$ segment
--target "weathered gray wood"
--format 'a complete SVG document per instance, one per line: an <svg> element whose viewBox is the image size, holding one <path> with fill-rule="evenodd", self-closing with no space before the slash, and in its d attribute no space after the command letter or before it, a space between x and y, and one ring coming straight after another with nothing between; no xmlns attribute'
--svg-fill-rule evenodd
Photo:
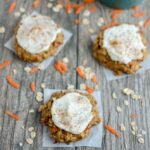
<svg viewBox="0 0 150 150"><path fill-rule="evenodd" d="M95 70L99 82L100 88L102 91L103 108L104 113L103 120L104 124L110 124L119 131L118 123L124 123L126 127L126 131L122 133L122 137L118 139L104 130L103 137L102 149L107 150L134 150L148 150L150 146L150 103L149 99L150 95L149 93L150 89L150 72L148 71L142 75L134 75L118 81L107 82L104 75L103 68L95 61L91 55L91 41L90 36L92 35L88 32L88 28L92 28L98 31L97 20L100 16L110 20L110 14L111 10L96 2L98 8L89 18L91 24L86 26L82 24L78 25L74 24L75 17L73 14L67 15L63 9L60 13L55 13L50 9L46 7L46 4L42 4L38 10L40 13L51 16L55 20L62 26L72 32L73 36L68 44L65 46L63 51L58 55L56 59L60 59L65 56L70 59L69 66L70 70L68 74L63 77L53 69L52 64L44 71L28 76L23 70L27 64L16 57L14 54L3 47L4 41L7 41L11 36L14 28L18 19L15 18L13 14L8 14L7 11L9 5L8 1L0 0L0 25L4 25L6 28L5 34L0 34L0 62L6 59L13 60L13 64L3 70L0 71L0 89L1 87L0 96L0 150L10 150L8 149L16 150L22 149L25 150L32 149L39 150L54 149L52 148L42 148L42 127L39 122L39 115L37 111L31 115L27 112L32 108L37 110L40 104L35 101L35 94L33 94L29 88L29 84L32 80L36 82L37 91L41 91L40 85L42 82L46 82L46 87L50 88L65 89L68 84L73 84L79 89L80 83L84 83L84 80L77 76L75 69L77 65L82 65L84 60L87 59L87 66L89 66ZM139 128L144 129L147 133L145 136L145 144L139 144L133 135L131 135L130 126L131 119L129 116L133 113L139 114L136 121ZM144 96L144 108L141 107L140 103L129 100L129 109L123 106L123 100L128 99L127 97L122 95L121 91L124 87L128 87L134 90ZM21 90L16 90L8 85L5 79L6 75L13 72L11 71L15 68L17 69L17 73L14 77L16 81L20 82L21 86ZM33 145L26 144L26 139L29 135L27 130L29 126L34 126L37 133L37 137L35 140ZM132 11L128 11L120 17L120 22L136 23L141 19L134 19L131 15ZM32 1L20 0L17 3L16 11L19 11L20 6L25 7L27 12L32 12ZM18 113L22 119L17 122L3 114L6 109ZM143 3L142 9L147 13L146 19L148 17L150 5L148 0ZM117 104L123 107L123 111L119 115L116 111ZM112 94L113 90L117 94L118 100L112 100ZM148 28L145 33L148 40L150 41L148 30ZM18 145L19 141L23 143L23 147L21 149ZM90 148L83 148L69 148L72 149L76 149L80 150L89 149ZM94 84L86 81L87 85L94 86ZM25 129L20 129L23 124ZM83 17L81 13L80 17L81 21ZM57 148L61 150L66 148Z"/></svg>

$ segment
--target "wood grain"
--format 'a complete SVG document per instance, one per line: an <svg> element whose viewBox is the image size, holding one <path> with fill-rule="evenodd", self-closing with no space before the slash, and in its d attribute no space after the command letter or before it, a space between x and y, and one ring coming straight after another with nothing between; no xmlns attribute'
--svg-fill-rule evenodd
<svg viewBox="0 0 150 150"><path fill-rule="evenodd" d="M104 131L103 134L102 150L149 150L150 144L150 103L149 99L150 95L150 70L141 75L134 75L117 81L107 82L104 73L104 69L98 62L94 60L91 54L91 33L87 30L90 28L94 29L96 33L100 30L97 25L97 21L99 17L103 17L110 22L111 9L101 5L99 2L95 2L98 9L89 16L90 24L88 25L75 25L73 21L77 18L72 14L68 15L63 9L60 13L56 13L46 6L46 1L42 1L42 5L36 10L41 13L50 16L63 27L69 30L74 34L70 41L58 55L56 59L61 59L64 57L68 57L70 61L69 66L70 70L68 74L63 77L53 69L53 65L51 65L45 70L29 76L24 71L24 67L28 66L27 63L23 62L11 52L4 48L4 43L10 38L13 33L13 30L19 18L15 18L13 14L8 14L7 12L10 2L7 0L0 0L0 26L3 25L7 28L5 34L0 34L0 64L6 59L12 60L13 64L0 71L0 146L0 150L20 150L18 149L27 150L41 150L54 149L52 148L42 148L42 127L39 122L39 115L37 111L40 104L35 101L36 93L31 92L29 85L33 80L36 84L36 91L42 91L39 84L45 82L47 88L65 89L68 84L72 84L79 88L80 84L85 82L84 80L77 76L75 69L77 65L83 65L84 60L88 60L86 66L91 67L96 73L98 80L99 88L102 92L102 97L104 116L102 116L104 124L109 124L111 125L120 132L118 124L124 123L126 128L126 132L121 132L121 138L117 139L108 132ZM134 120L137 122L138 128L146 131L145 140L145 144L139 144L136 138L132 135L130 130L131 126L130 127L131 118L129 117L132 113L136 113L139 116ZM140 103L132 100L122 94L121 92L124 87L128 87L132 89L137 93L141 94L144 98L144 105L142 108ZM5 79L6 75L11 74L13 69L17 69L17 74L13 76L17 82L21 84L21 89L17 90L8 85ZM130 16L134 11L129 10L120 16L119 20L120 22L133 23L138 23L140 19L136 19ZM15 11L18 11L21 6L25 8L27 13L32 13L32 1L18 0L17 3L17 7ZM27 144L25 139L29 137L28 128L31 126L35 127L37 134L33 145ZM9 110L21 116L21 121L16 122L15 120L11 119L6 115L4 113L5 110ZM141 19L144 20L149 17L150 9L150 2L145 0L141 8L141 10L145 11L147 15ZM86 150L95 149L93 148L80 147L82 148L68 148L66 149ZM145 35L150 43L149 31L150 33L150 28L145 30ZM129 99L129 108L125 107L123 103L125 99ZM123 111L119 113L115 110L118 105L122 107ZM112 92L115 92L118 98L115 100L112 99ZM33 114L29 114L29 110L33 108L36 110ZM85 83L92 87L95 85L88 81ZM19 142L23 142L23 147L19 147ZM79 17L81 21L84 18L82 14ZM21 125L26 128L22 130ZM56 148L62 150L67 148Z"/></svg>

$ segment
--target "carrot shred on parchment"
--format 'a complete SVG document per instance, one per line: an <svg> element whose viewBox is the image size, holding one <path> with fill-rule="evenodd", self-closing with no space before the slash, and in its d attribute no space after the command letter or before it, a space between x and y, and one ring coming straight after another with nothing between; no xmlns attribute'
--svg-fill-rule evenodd
<svg viewBox="0 0 150 150"><path fill-rule="evenodd" d="M97 79L96 75L93 75L92 77L92 81L95 83L97 83Z"/></svg>
<svg viewBox="0 0 150 150"><path fill-rule="evenodd" d="M85 79L85 74L83 70L79 65L76 69L77 72L80 77Z"/></svg>
<svg viewBox="0 0 150 150"><path fill-rule="evenodd" d="M36 83L32 82L30 84L31 91L34 92L35 92L35 88L36 90L35 85L35 84Z"/></svg>
<svg viewBox="0 0 150 150"><path fill-rule="evenodd" d="M84 3L90 4L88 3L92 3L96 0L84 0Z"/></svg>
<svg viewBox="0 0 150 150"><path fill-rule="evenodd" d="M62 74L66 74L64 73L68 72L68 68L66 64L59 60L60 61L58 61L54 64L54 68L59 72Z"/></svg>
<svg viewBox="0 0 150 150"><path fill-rule="evenodd" d="M113 134L117 137L118 137L119 139L120 135L114 128L109 125L104 125L104 128L109 131L109 132Z"/></svg>
<svg viewBox="0 0 150 150"><path fill-rule="evenodd" d="M90 94L92 94L94 91L94 89L88 86L86 86L86 91Z"/></svg>
<svg viewBox="0 0 150 150"><path fill-rule="evenodd" d="M68 2L65 7L68 14L72 12L72 8L73 8L71 3L69 2Z"/></svg>
<svg viewBox="0 0 150 150"><path fill-rule="evenodd" d="M37 73L40 69L38 67L34 66L33 68L32 66L30 73Z"/></svg>
<svg viewBox="0 0 150 150"><path fill-rule="evenodd" d="M20 117L16 114L13 113L9 111L5 111L5 114L9 115L10 117L18 121L19 119L20 121Z"/></svg>
<svg viewBox="0 0 150 150"><path fill-rule="evenodd" d="M82 5L81 3L76 9L75 13L76 15L80 14L84 7L83 3Z"/></svg>
<svg viewBox="0 0 150 150"><path fill-rule="evenodd" d="M36 8L34 9L38 8L40 3L39 0L34 0L33 4L33 8Z"/></svg>
<svg viewBox="0 0 150 150"><path fill-rule="evenodd" d="M133 17L138 18L138 17L142 17L146 14L143 12L137 12L133 14Z"/></svg>
<svg viewBox="0 0 150 150"><path fill-rule="evenodd" d="M10 60L6 60L1 64L0 65L0 70L6 67L12 63Z"/></svg>
<svg viewBox="0 0 150 150"><path fill-rule="evenodd" d="M150 24L150 18L149 18L145 21L144 26L144 28L147 28Z"/></svg>
<svg viewBox="0 0 150 150"><path fill-rule="evenodd" d="M101 27L101 30L105 30L111 27L118 25L118 22L117 21L113 21L109 23L108 24Z"/></svg>
<svg viewBox="0 0 150 150"><path fill-rule="evenodd" d="M16 7L16 1L12 2L10 6L9 5L8 13L12 13Z"/></svg>
<svg viewBox="0 0 150 150"><path fill-rule="evenodd" d="M90 7L89 10L91 12L93 12L98 8L94 5Z"/></svg>
<svg viewBox="0 0 150 150"><path fill-rule="evenodd" d="M20 87L20 84L13 80L11 75L7 75L6 79L9 84L13 87L17 89L21 88Z"/></svg>

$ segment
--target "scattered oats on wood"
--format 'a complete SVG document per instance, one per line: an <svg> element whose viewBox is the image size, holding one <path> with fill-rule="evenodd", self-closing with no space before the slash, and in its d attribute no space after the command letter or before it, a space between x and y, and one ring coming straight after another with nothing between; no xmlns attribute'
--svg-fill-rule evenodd
<svg viewBox="0 0 150 150"><path fill-rule="evenodd" d="M26 67L25 66L24 71L29 74L31 70L31 68L30 67Z"/></svg>
<svg viewBox="0 0 150 150"><path fill-rule="evenodd" d="M138 137L138 141L140 144L144 144L144 139L145 138L141 137L139 139Z"/></svg>
<svg viewBox="0 0 150 150"><path fill-rule="evenodd" d="M30 113L34 113L34 109L30 109L29 112Z"/></svg>
<svg viewBox="0 0 150 150"><path fill-rule="evenodd" d="M114 91L112 94L112 98L115 99L117 99L116 93Z"/></svg>
<svg viewBox="0 0 150 150"><path fill-rule="evenodd" d="M75 89L74 85L70 85L70 83L67 87L68 90L72 90Z"/></svg>
<svg viewBox="0 0 150 150"><path fill-rule="evenodd" d="M16 75L17 74L17 70L15 69L13 69L13 74Z"/></svg>
<svg viewBox="0 0 150 150"><path fill-rule="evenodd" d="M16 17L20 17L21 13L20 15L20 12L15 12L14 15Z"/></svg>
<svg viewBox="0 0 150 150"><path fill-rule="evenodd" d="M45 83L41 83L41 87L43 90L46 86L45 85Z"/></svg>
<svg viewBox="0 0 150 150"><path fill-rule="evenodd" d="M90 11L89 10L85 10L83 13L83 16L86 17L90 16Z"/></svg>
<svg viewBox="0 0 150 150"><path fill-rule="evenodd" d="M84 18L83 17L82 22L84 25L89 25L90 21L88 20L90 19Z"/></svg>
<svg viewBox="0 0 150 150"><path fill-rule="evenodd" d="M23 145L23 143L21 142L19 142L19 146L22 147Z"/></svg>
<svg viewBox="0 0 150 150"><path fill-rule="evenodd" d="M0 26L0 33L4 33L5 31L5 27L4 26Z"/></svg>
<svg viewBox="0 0 150 150"><path fill-rule="evenodd" d="M31 137L33 140L36 136L36 132L32 131L31 133Z"/></svg>
<svg viewBox="0 0 150 150"><path fill-rule="evenodd" d="M122 112L122 108L119 106L116 107L117 112Z"/></svg>
<svg viewBox="0 0 150 150"><path fill-rule="evenodd" d="M20 12L23 13L26 11L25 8L21 7L20 8Z"/></svg>
<svg viewBox="0 0 150 150"><path fill-rule="evenodd" d="M122 122L119 126L121 131L125 131L126 129L123 123Z"/></svg>
<svg viewBox="0 0 150 150"><path fill-rule="evenodd" d="M34 129L34 127L29 127L28 130L30 132L32 132Z"/></svg>
<svg viewBox="0 0 150 150"><path fill-rule="evenodd" d="M93 28L89 28L88 30L91 34L95 33L95 30Z"/></svg>
<svg viewBox="0 0 150 150"><path fill-rule="evenodd" d="M128 100L124 100L124 105L128 106L129 105L129 101Z"/></svg>
<svg viewBox="0 0 150 150"><path fill-rule="evenodd" d="M32 143L33 145L33 140L31 138L27 138L26 141L27 143L31 145Z"/></svg>
<svg viewBox="0 0 150 150"><path fill-rule="evenodd" d="M39 103L40 102L43 100L43 93L41 92L37 92L36 99Z"/></svg>
<svg viewBox="0 0 150 150"><path fill-rule="evenodd" d="M66 57L64 57L63 60L63 62L67 64L68 62L69 64L69 59Z"/></svg>
<svg viewBox="0 0 150 150"><path fill-rule="evenodd" d="M53 4L49 2L48 1L47 6L48 8L52 8Z"/></svg>
<svg viewBox="0 0 150 150"><path fill-rule="evenodd" d="M86 85L83 83L80 84L80 89L83 90L87 89L86 88Z"/></svg>

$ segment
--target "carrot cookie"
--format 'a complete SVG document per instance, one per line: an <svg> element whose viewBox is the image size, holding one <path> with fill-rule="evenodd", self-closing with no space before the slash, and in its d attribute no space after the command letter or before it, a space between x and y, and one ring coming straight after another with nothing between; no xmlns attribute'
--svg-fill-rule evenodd
<svg viewBox="0 0 150 150"><path fill-rule="evenodd" d="M23 18L22 19L18 25L15 32L15 47L17 55L23 60L25 61L32 62L40 62L49 57L54 55L56 52L59 46L63 44L64 38L64 36L61 30L61 29L50 17L41 15L39 14L35 14L37 15L30 15Z"/></svg>
<svg viewBox="0 0 150 150"><path fill-rule="evenodd" d="M41 123L49 127L50 134L53 139L57 142L68 143L77 141L85 138L89 135L91 127L92 127L97 124L101 121L97 108L97 104L95 98L92 96L88 94L75 91L70 91L64 92L60 91L53 94L48 102L40 107L39 111L41 112Z"/></svg>
<svg viewBox="0 0 150 150"><path fill-rule="evenodd" d="M115 74L120 75L123 73L132 74L134 73L141 68L140 63L146 58L147 54L146 43L144 38L140 33L138 28L134 25L124 24L120 24L122 25L115 26L107 29L102 32L100 32L93 47L93 56L106 67L112 70Z"/></svg>

